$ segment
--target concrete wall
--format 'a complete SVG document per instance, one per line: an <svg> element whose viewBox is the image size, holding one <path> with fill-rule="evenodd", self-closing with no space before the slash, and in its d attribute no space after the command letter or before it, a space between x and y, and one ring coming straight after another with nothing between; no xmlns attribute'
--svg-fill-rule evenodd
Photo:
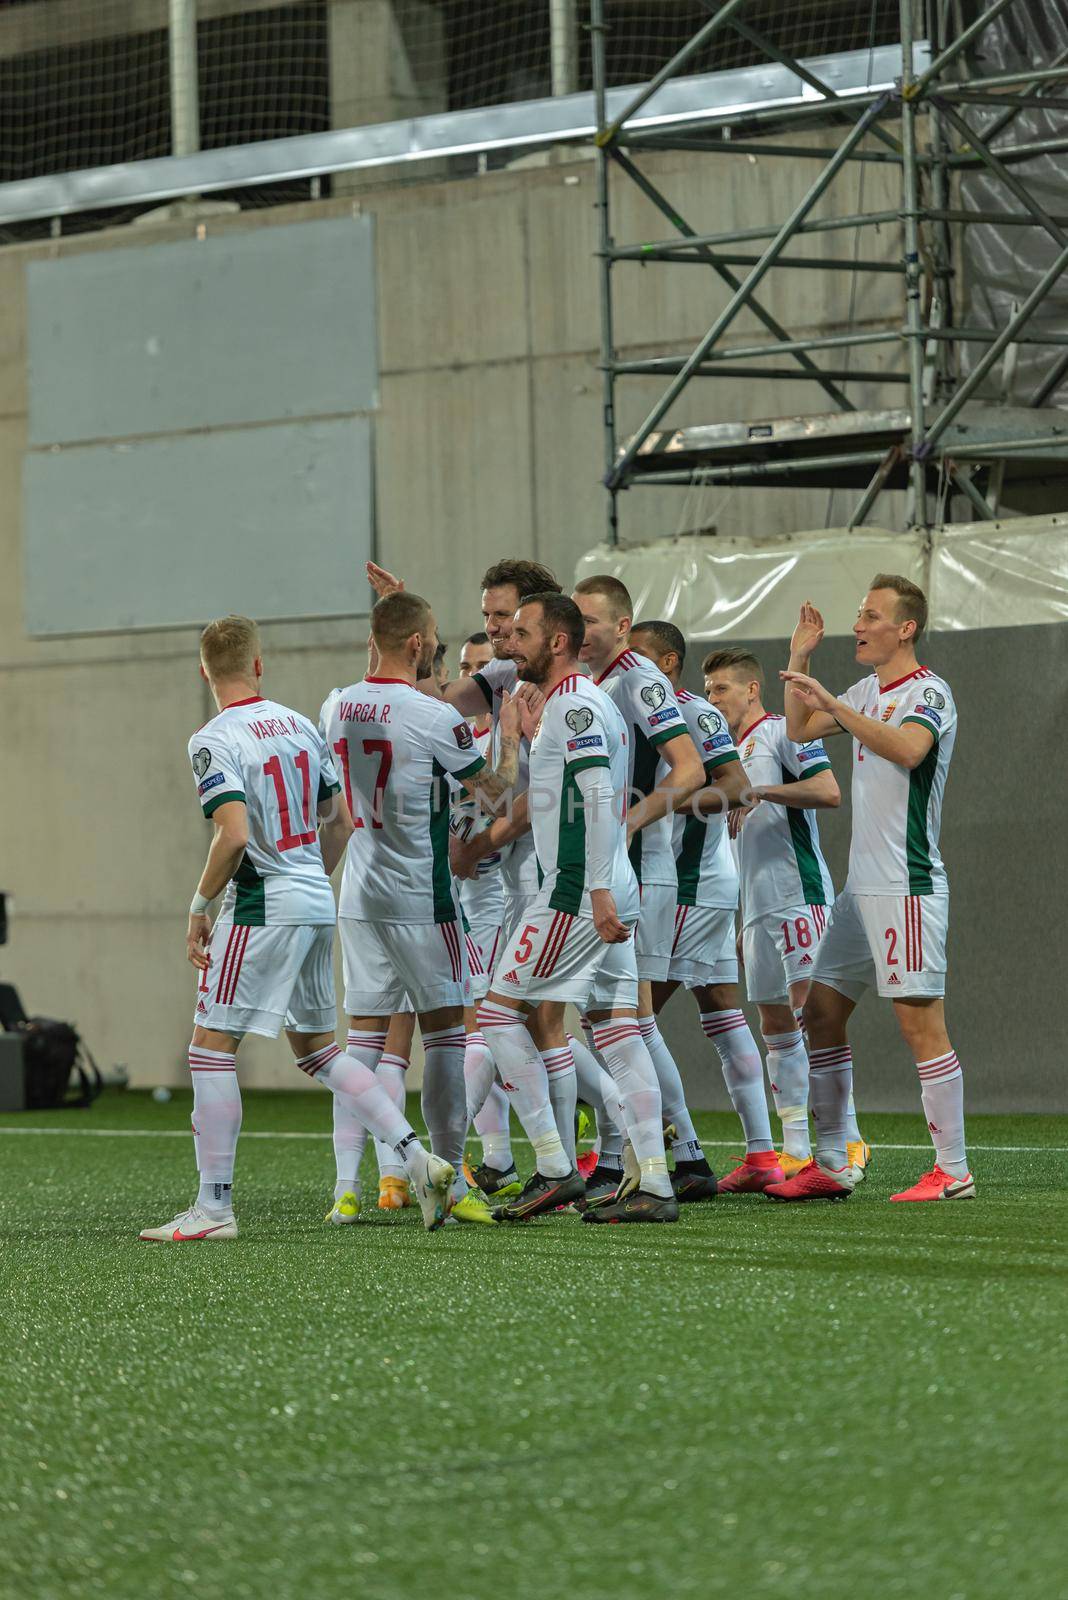
<svg viewBox="0 0 1068 1600"><path fill-rule="evenodd" d="M381 398L376 444L378 555L434 598L443 632L454 640L478 624L478 576L489 561L506 553L539 557L565 576L603 530L593 168L584 157L573 164L518 170L440 186L376 187L362 198L209 221L210 229L254 229L341 213L354 202L376 212ZM190 1023L192 980L182 952L185 912L207 841L190 788L184 744L210 710L197 674L193 632L32 642L24 634L21 596L21 460L26 434L25 266L36 253L115 249L129 239L118 232L0 252L0 736L5 780L0 786L0 885L14 895L10 945L0 953L0 973L19 984L29 1009L75 1018L102 1063L127 1062L135 1082L180 1081ZM708 230L781 216L817 169L817 162L674 156L648 160L647 167L694 226ZM709 271L651 266L620 269L619 343L637 353L687 348L714 316L726 293ZM275 626L264 630L269 692L313 713L330 687L362 672L366 621ZM674 414L680 422L822 410L822 392L809 384L717 383L691 389ZM796 272L770 281L766 302L794 332L835 330L847 319L848 277ZM718 518L724 530L775 531L823 524L828 493L757 492L730 495ZM684 498L635 490L625 505L624 533L635 538L676 531ZM898 279L872 275L859 280L855 320L890 327L900 325ZM619 185L618 238L662 237L667 226L630 185ZM294 1083L284 1046L251 1040L242 1061L247 1083ZM655 382L632 380L621 400L621 426L634 426L660 390ZM865 205L895 204L885 169L871 166L865 176ZM138 244L189 236L195 223L140 227ZM855 172L837 197L847 211L857 207ZM745 315L734 327L738 343L751 341L756 325ZM845 234L822 238L819 250L852 250ZM890 230L864 248L894 251ZM213 613L209 578L205 581L205 616Z"/></svg>

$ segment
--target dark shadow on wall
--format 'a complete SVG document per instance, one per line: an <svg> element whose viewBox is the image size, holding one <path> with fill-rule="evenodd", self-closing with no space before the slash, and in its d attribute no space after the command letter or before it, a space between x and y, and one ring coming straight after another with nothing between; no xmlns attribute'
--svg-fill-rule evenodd
<svg viewBox="0 0 1068 1600"><path fill-rule="evenodd" d="M1068 624L932 634L919 651L920 659L946 678L954 692L961 720L944 803L941 842L951 893L947 1014L950 1036L965 1071L967 1103L972 1112L1068 1112L1068 1067L1060 1005L1068 953L1065 904L1068 875L1065 798L1068 776L1064 732L1068 718ZM872 1110L919 1110L915 1067L897 1032L889 1003L869 994L856 1011L851 1029L857 1105ZM700 1032L693 999L680 993L670 1002L661 1023L683 1075L693 1106L729 1109L718 1058ZM849 843L851 742L841 735L826 742L844 798L840 811L820 814L821 835L836 889L845 883ZM813 669L827 687L841 692L863 675L855 663L851 639L826 640L813 659ZM766 668L768 708L783 709L777 671L786 663L787 645L762 640L753 647ZM685 677L688 686L701 689L700 663L708 647L693 645ZM745 1006L756 1032L756 1008Z"/></svg>

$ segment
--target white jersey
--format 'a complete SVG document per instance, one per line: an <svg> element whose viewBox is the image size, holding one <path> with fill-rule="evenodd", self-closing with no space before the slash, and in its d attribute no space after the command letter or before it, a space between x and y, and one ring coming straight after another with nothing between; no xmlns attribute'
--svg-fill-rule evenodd
<svg viewBox="0 0 1068 1600"><path fill-rule="evenodd" d="M672 685L652 662L626 649L596 678L596 684L611 695L622 714L627 728L630 754L629 789L643 796L649 794L670 770L658 755L659 748L674 738L688 734ZM630 848L630 859L640 884L677 885L673 847L673 818L670 813L634 835Z"/></svg>
<svg viewBox="0 0 1068 1600"><path fill-rule="evenodd" d="M248 843L241 863L228 887L218 918L240 926L315 925L335 922L333 891L325 873L318 837L317 805L339 790L337 773L321 736L309 719L273 701L254 696L227 707L189 739L188 751L204 815L209 818L220 805L230 801L244 801L248 820Z"/></svg>
<svg viewBox="0 0 1068 1600"><path fill-rule="evenodd" d="M469 726L454 709L400 680L371 677L329 696L321 714L329 750L337 757L356 829L348 842L339 908L342 918L397 923L442 923L457 920L449 858L449 795L446 776L471 777L485 766Z"/></svg>
<svg viewBox="0 0 1068 1600"><path fill-rule="evenodd" d="M820 845L815 812L763 801L746 818L735 841L740 872L743 924L799 906L831 905L834 898L832 881ZM783 716L765 714L739 734L738 746L751 786L786 785L831 769L824 746L818 739L801 745L789 739Z"/></svg>
<svg viewBox="0 0 1068 1600"><path fill-rule="evenodd" d="M500 923L504 910L504 893L501 877L502 853L496 850L479 861L475 878L459 879L458 886L461 907L472 926L491 922ZM450 830L455 837L465 841L492 825L493 818L482 810L475 798L468 795L456 780L451 780L452 800L450 815ZM481 734L473 729L475 749L485 760L489 754L492 738L492 727L487 727Z"/></svg>
<svg viewBox="0 0 1068 1600"><path fill-rule="evenodd" d="M510 897L527 897L538 892L541 878L532 831L520 835L501 855L501 874L504 891ZM517 664L511 659L496 657L472 674L472 680L479 685L492 715L492 731L491 750L494 763L499 759L499 715L503 693L514 695L518 680ZM517 778L513 791L516 796L528 790L530 752L528 740L520 738Z"/></svg>
<svg viewBox="0 0 1068 1600"><path fill-rule="evenodd" d="M544 877L540 900L553 910L590 918L586 811L576 776L588 767L607 768L612 796L610 807L614 839L608 887L613 895L619 917L630 924L637 920L640 904L637 881L628 858L626 842L626 803L629 774L627 727L613 702L586 677L576 674L563 679L549 694L531 745L530 770L530 811L537 855Z"/></svg>
<svg viewBox="0 0 1068 1600"><path fill-rule="evenodd" d="M856 711L894 727L915 723L933 732L934 742L921 764L912 770L875 755L854 739L852 791L853 828L846 888L856 895L926 895L946 888L946 875L938 847L943 794L957 729L957 711L948 683L923 666L882 688L874 674L852 686L841 698Z"/></svg>
<svg viewBox="0 0 1068 1600"><path fill-rule="evenodd" d="M689 804L673 816L673 845L677 878L677 905L734 908L738 901L738 874L727 831L725 812L700 815ZM712 782L717 769L740 759L725 721L719 712L704 698L680 687L675 694L687 728L701 756L707 781Z"/></svg>

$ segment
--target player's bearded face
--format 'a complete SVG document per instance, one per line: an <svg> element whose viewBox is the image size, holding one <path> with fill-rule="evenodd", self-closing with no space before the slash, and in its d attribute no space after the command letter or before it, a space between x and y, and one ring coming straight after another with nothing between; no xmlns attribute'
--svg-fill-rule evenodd
<svg viewBox="0 0 1068 1600"><path fill-rule="evenodd" d="M432 676L433 672L434 657L437 649L437 640L435 631L431 630L429 634L422 637L421 651L416 665L417 677L426 678Z"/></svg>
<svg viewBox="0 0 1068 1600"><path fill-rule="evenodd" d="M552 651L546 631L542 628L533 627L528 630L523 630L518 638L513 638L512 647L518 678L522 681L540 684L547 680L552 670Z"/></svg>

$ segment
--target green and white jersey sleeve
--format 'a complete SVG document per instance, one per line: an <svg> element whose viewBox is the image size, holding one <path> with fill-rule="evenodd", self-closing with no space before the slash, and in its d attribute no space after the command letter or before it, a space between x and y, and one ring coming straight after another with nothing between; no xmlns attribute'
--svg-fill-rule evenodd
<svg viewBox="0 0 1068 1600"><path fill-rule="evenodd" d="M740 876L743 924L801 905L831 905L834 899L833 884L821 849L815 812L763 801L744 821L735 844ZM738 735L738 749L752 787L786 785L830 769L830 763L821 740L798 744L788 738L784 717L766 714Z"/></svg>
<svg viewBox="0 0 1068 1600"><path fill-rule="evenodd" d="M664 745L676 738L689 736L672 684L652 662L626 649L607 667L596 682L614 698L627 726L630 754L630 788L639 795L649 794L670 770L659 754ZM630 848L630 860L640 883L676 886L675 860L672 845L673 819L670 813L634 835Z"/></svg>
<svg viewBox="0 0 1068 1600"><path fill-rule="evenodd" d="M208 818L228 800L245 803L249 841L242 861L226 893L220 916L248 926L333 923L335 917L332 891L324 870L318 838L317 805L339 790L337 773L319 731L309 719L280 704L257 696L229 705L189 740L189 755L202 809Z"/></svg>
<svg viewBox="0 0 1068 1600"><path fill-rule="evenodd" d="M550 692L531 746L529 804L535 847L543 875L542 894L552 909L586 917L591 916L590 887L611 889L620 918L635 922L639 907L637 883L626 851L626 812L628 780L627 729L614 702L587 678L576 675L566 678Z"/></svg>
<svg viewBox="0 0 1068 1600"><path fill-rule="evenodd" d="M946 887L946 874L939 850L942 801L957 731L957 712L949 684L923 666L882 688L875 674L852 686L842 698L857 711L892 727L920 725L933 734L932 746L918 766L911 770L876 755L854 739L852 789L853 829L846 889L856 894L928 895Z"/></svg>
<svg viewBox="0 0 1068 1600"><path fill-rule="evenodd" d="M449 922L456 920L456 905L448 856L450 796L447 777L471 778L485 766L468 723L454 709L399 680L369 677L326 702L327 739L340 764L355 827L347 848L339 909L342 916L366 921Z"/></svg>
<svg viewBox="0 0 1068 1600"><path fill-rule="evenodd" d="M727 833L726 813L700 814L688 805L673 816L673 842L677 880L677 904L733 909L738 902L738 874ZM725 765L738 760L738 755L724 718L707 700L683 688L675 692L687 727L702 758L707 783L714 782L717 772Z"/></svg>

